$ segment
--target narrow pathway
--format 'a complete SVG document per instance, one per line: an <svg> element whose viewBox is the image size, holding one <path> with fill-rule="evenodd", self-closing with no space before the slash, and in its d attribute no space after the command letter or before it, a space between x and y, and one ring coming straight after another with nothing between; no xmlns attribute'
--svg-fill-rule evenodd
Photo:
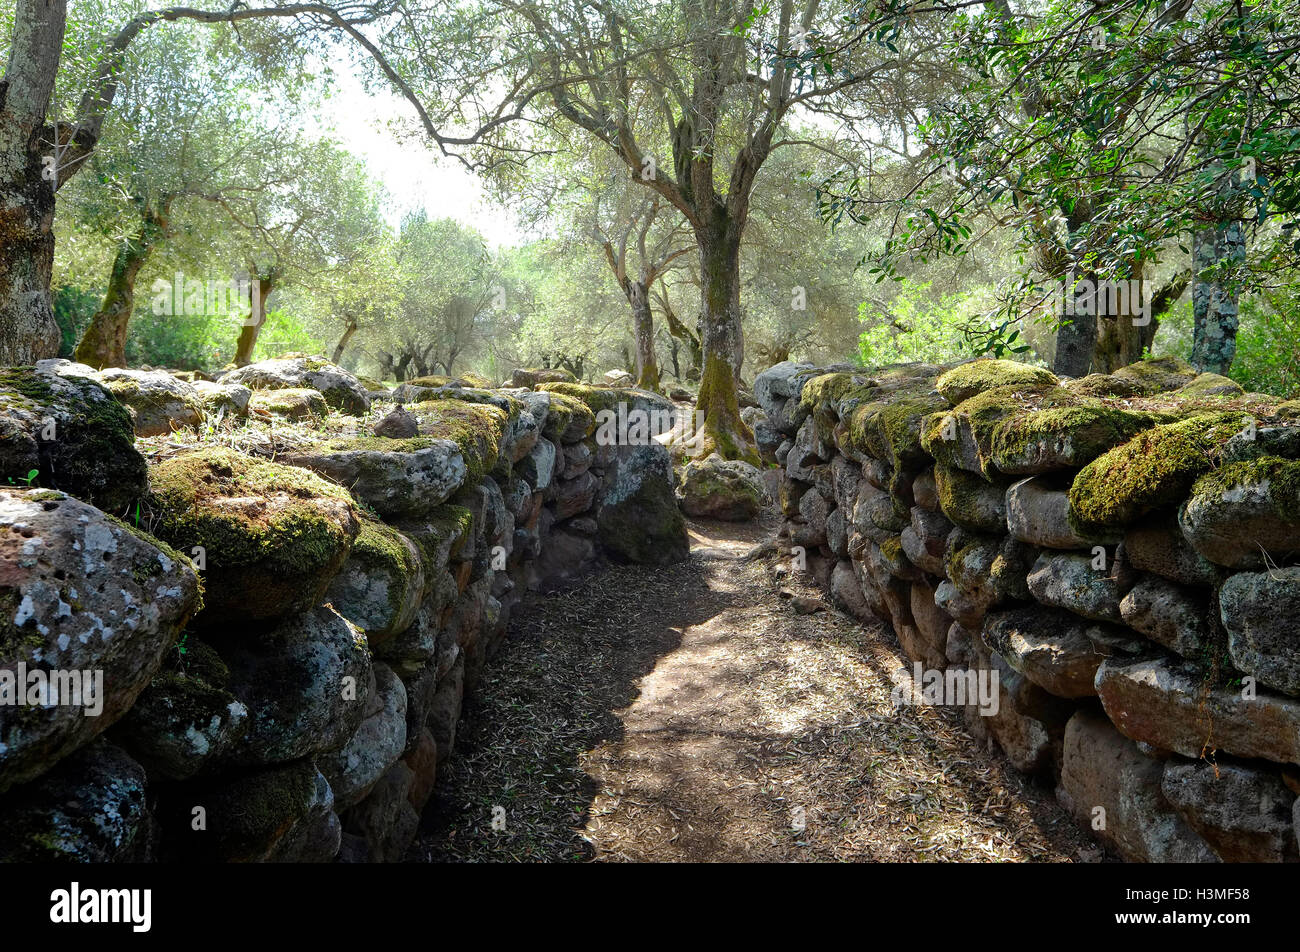
<svg viewBox="0 0 1300 952"><path fill-rule="evenodd" d="M933 861L1077 861L1100 856L1044 789L1034 786L966 736L954 711L891 705L892 673L905 661L888 630L868 628L834 610L798 615L781 592L817 595L774 577L775 557L746 557L776 526L692 523L692 558L670 568L617 567L564 594L532 597L516 611L509 638L465 707L455 756L444 764L423 832L407 858L418 861Z"/></svg>

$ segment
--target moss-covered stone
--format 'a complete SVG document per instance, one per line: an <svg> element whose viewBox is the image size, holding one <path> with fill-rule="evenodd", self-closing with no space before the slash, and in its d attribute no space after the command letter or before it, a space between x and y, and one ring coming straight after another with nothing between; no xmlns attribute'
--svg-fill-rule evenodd
<svg viewBox="0 0 1300 952"><path fill-rule="evenodd" d="M1130 411L1105 405L1099 401L1087 401L1071 406L1060 406L1013 415L997 424L993 431L990 456L993 464L1004 474L1028 475L1080 467L1144 430L1172 419L1167 415Z"/></svg>
<svg viewBox="0 0 1300 952"><path fill-rule="evenodd" d="M1194 398L1213 397L1237 397L1245 394L1244 388L1236 382L1225 376L1213 373L1201 373L1189 383L1175 391L1175 397L1190 397Z"/></svg>
<svg viewBox="0 0 1300 952"><path fill-rule="evenodd" d="M506 412L496 406L453 399L442 399L409 405L407 409L416 416L422 434L430 438L451 440L460 447L468 471L467 482L473 483L479 480L496 465L500 445L506 433L510 418Z"/></svg>
<svg viewBox="0 0 1300 952"><path fill-rule="evenodd" d="M438 507L419 520L400 524L400 528L403 534L413 540L422 549L426 566L432 576L458 557L471 537L474 527L474 516L470 509L455 504L447 504Z"/></svg>
<svg viewBox="0 0 1300 952"><path fill-rule="evenodd" d="M288 420L323 420L328 415L329 407L324 396L317 390L309 388L285 388L272 390L258 390L253 392L249 401L249 407L254 413L259 411Z"/></svg>
<svg viewBox="0 0 1300 952"><path fill-rule="evenodd" d="M1197 375L1196 369L1186 361L1173 355L1168 355L1139 361L1118 370L1112 375L1122 380L1133 382L1141 394L1153 394L1181 388L1191 382Z"/></svg>
<svg viewBox="0 0 1300 952"><path fill-rule="evenodd" d="M1009 360L986 358L959 365L939 376L936 382L936 388L951 405L955 406L986 391L1008 386L1025 387L1043 387L1057 385L1058 379L1048 370Z"/></svg>
<svg viewBox="0 0 1300 952"><path fill-rule="evenodd" d="M940 507L945 516L955 524L967 529L991 532L1006 532L1005 493L1008 484L1005 480L993 483L976 474L939 464L933 469Z"/></svg>
<svg viewBox="0 0 1300 952"><path fill-rule="evenodd" d="M421 548L397 529L373 517L362 515L360 529L347 560L328 591L328 599L338 612L365 632L370 643L375 645L405 629L415 619L426 584L426 576Z"/></svg>
<svg viewBox="0 0 1300 952"><path fill-rule="evenodd" d="M159 538L187 554L202 547L207 606L195 620L204 629L227 622L278 618L316 605L345 559L359 528L357 508L347 491L306 470L250 458L226 448L207 448L179 455L155 465L150 471L151 491L147 502L151 528Z"/></svg>
<svg viewBox="0 0 1300 952"><path fill-rule="evenodd" d="M147 475L146 461L135 448L132 418L125 407L102 385L88 378L47 374L28 367L0 368L0 484L26 485L33 470L37 473L30 485L64 491L107 512L123 513L145 492Z"/></svg>
<svg viewBox="0 0 1300 952"><path fill-rule="evenodd" d="M1127 526L1150 511L1183 500L1198 477L1212 469L1222 446L1249 423L1249 418L1239 413L1202 414L1147 430L1088 464L1076 477L1069 492L1069 523L1083 537L1093 537Z"/></svg>
<svg viewBox="0 0 1300 952"><path fill-rule="evenodd" d="M535 389L569 397L582 403L594 414L604 410L617 410L619 402L626 399L622 391L616 388L598 387L577 383L551 382L539 384Z"/></svg>

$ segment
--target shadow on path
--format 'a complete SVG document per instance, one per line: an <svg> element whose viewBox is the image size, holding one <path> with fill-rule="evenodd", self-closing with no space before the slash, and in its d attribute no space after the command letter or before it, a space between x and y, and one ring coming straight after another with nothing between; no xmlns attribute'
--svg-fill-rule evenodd
<svg viewBox="0 0 1300 952"><path fill-rule="evenodd" d="M531 596L516 609L508 641L489 665L462 715L455 754L443 766L420 838L408 858L425 861L613 861L1075 860L1096 850L1043 789L1036 787L968 737L956 713L930 708L893 708L891 673L905 661L888 629L870 629L835 611L796 615L764 560L741 557L775 527L694 522L691 560L668 568L616 567L561 595ZM495 807L504 808L504 829L492 829Z"/></svg>

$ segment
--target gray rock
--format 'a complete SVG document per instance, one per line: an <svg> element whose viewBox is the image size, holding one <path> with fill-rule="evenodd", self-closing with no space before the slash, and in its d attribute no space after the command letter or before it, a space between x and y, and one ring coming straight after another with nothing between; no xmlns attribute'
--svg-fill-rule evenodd
<svg viewBox="0 0 1300 952"><path fill-rule="evenodd" d="M1296 633L1296 624L1300 614L1300 567L1292 566L1259 573L1241 573L1228 578L1220 592L1220 607L1223 624L1228 633L1228 647L1234 663L1241 671L1254 676L1262 683L1292 696L1300 696L1300 640Z"/></svg>
<svg viewBox="0 0 1300 952"><path fill-rule="evenodd" d="M1234 569L1258 569L1270 564L1283 564L1300 551L1300 524L1295 518L1298 501L1293 487L1300 476L1300 462L1271 458L1256 461L1231 463L1199 479L1179 514L1181 528L1192 548L1211 562Z"/></svg>
<svg viewBox="0 0 1300 952"><path fill-rule="evenodd" d="M40 782L19 787L0 799L0 810L6 821L0 828L0 863L102 863L145 862L153 859L151 819L146 802L146 779L144 769L119 748L100 738L68 757L43 776Z"/></svg>
<svg viewBox="0 0 1300 952"><path fill-rule="evenodd" d="M1198 760L1208 744L1225 753L1245 758L1260 758L1282 763L1300 763L1300 700L1259 690L1252 698L1233 688L1207 685L1198 666L1168 658L1107 659L1100 665L1095 683L1107 715L1121 732L1133 739Z"/></svg>
<svg viewBox="0 0 1300 952"><path fill-rule="evenodd" d="M682 474L682 481L676 495L683 511L692 516L735 521L747 521L756 517L763 507L764 495L760 470L744 461L725 461L714 454L706 459L689 461Z"/></svg>
<svg viewBox="0 0 1300 952"><path fill-rule="evenodd" d="M386 415L372 427L372 431L376 436L395 439L402 439L414 437L419 435L418 419L403 407L399 406Z"/></svg>
<svg viewBox="0 0 1300 952"><path fill-rule="evenodd" d="M1172 761L1166 763L1161 783L1161 791L1165 798L1225 862L1284 862L1297 860L1296 836L1292 815L1297 796L1287 788L1276 772L1245 764Z"/></svg>
<svg viewBox="0 0 1300 952"><path fill-rule="evenodd" d="M1011 535L1024 542L1049 548L1066 550L1091 549L1095 543L1084 539L1075 533L1068 523L1068 495L1066 490L1053 488L1041 477L1030 477L1014 484L1006 490L1006 522Z"/></svg>
<svg viewBox="0 0 1300 952"><path fill-rule="evenodd" d="M672 464L667 449L655 441L647 445L619 447L612 478L607 472L606 486L596 518L602 547L609 557L619 561L641 564L670 564L689 557L689 544L685 521L676 502Z"/></svg>
<svg viewBox="0 0 1300 952"><path fill-rule="evenodd" d="M411 444L394 443L394 448L359 448L333 449L326 446L286 450L277 457L279 461L307 468L349 489L355 497L386 519L418 518L449 499L467 478L467 467L459 446L451 440L420 437Z"/></svg>
<svg viewBox="0 0 1300 952"><path fill-rule="evenodd" d="M1097 620L1119 622L1121 618L1120 602L1125 591L1122 580L1114 574L1114 559L1106 558L1106 569L1094 569L1094 557L1087 554L1061 553L1050 554L1045 551L1035 563L1027 579L1030 591L1036 600L1046 605L1066 609L1084 617Z"/></svg>
<svg viewBox="0 0 1300 952"><path fill-rule="evenodd" d="M1220 570L1194 550L1188 543L1174 515L1168 514L1156 514L1125 532L1124 547L1129 562L1135 569L1153 573L1187 586L1217 586Z"/></svg>
<svg viewBox="0 0 1300 952"><path fill-rule="evenodd" d="M56 491L0 488L0 650L0 773L0 791L33 779L120 719L143 692L199 603L199 581L192 564L94 508ZM32 696L44 684L46 693Z"/></svg>
<svg viewBox="0 0 1300 952"><path fill-rule="evenodd" d="M1214 862L1217 858L1206 843L1159 796L1163 765L1142 755L1134 744L1122 737L1106 719L1082 709L1067 724L1064 743L1062 771L1057 797L1080 824L1117 850L1125 859L1135 862Z"/></svg>
<svg viewBox="0 0 1300 952"><path fill-rule="evenodd" d="M1121 615L1125 624L1159 644L1186 658L1199 658L1210 636L1208 621L1209 606L1206 594L1154 575L1144 575L1120 602Z"/></svg>
<svg viewBox="0 0 1300 952"><path fill-rule="evenodd" d="M61 490L111 513L122 513L144 494L148 485L145 460L135 448L131 417L125 407L99 382L79 376L40 372L32 368L10 368L0 371L0 480L12 479L16 485L32 476L34 486Z"/></svg>
<svg viewBox="0 0 1300 952"><path fill-rule="evenodd" d="M135 433L139 438L168 434L183 428L201 426L205 419L203 400L194 386L163 371L132 370L124 368L110 368L100 372L96 377L131 413Z"/></svg>
<svg viewBox="0 0 1300 952"><path fill-rule="evenodd" d="M388 666L381 662L374 665L375 691L371 697L371 709L354 734L342 748L317 757L317 764L333 789L337 808L343 810L364 799L386 771L402 756L407 744L407 693L403 683Z"/></svg>
<svg viewBox="0 0 1300 952"><path fill-rule="evenodd" d="M217 382L225 384L241 384L255 391L296 388L307 388L319 391L331 407L352 415L360 415L369 409L370 402L367 390L353 374L319 357L287 356L254 363L224 374Z"/></svg>
<svg viewBox="0 0 1300 952"><path fill-rule="evenodd" d="M982 636L985 643L1004 658L1013 668L1053 695L1071 699L1095 696L1094 678L1103 658L1087 635L1087 623L1063 611L1032 607L991 614L984 621Z"/></svg>
<svg viewBox="0 0 1300 952"><path fill-rule="evenodd" d="M312 611L295 616L266 633L242 633L234 643L216 645L230 669L229 690L250 710L250 728L230 756L240 764L276 763L341 748L356 731L363 718L373 675L369 652L362 632L326 605Z"/></svg>

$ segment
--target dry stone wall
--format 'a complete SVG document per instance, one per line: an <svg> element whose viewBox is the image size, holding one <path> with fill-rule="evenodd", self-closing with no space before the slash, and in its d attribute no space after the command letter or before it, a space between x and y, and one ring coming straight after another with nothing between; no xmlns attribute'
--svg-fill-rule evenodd
<svg viewBox="0 0 1300 952"><path fill-rule="evenodd" d="M780 465L784 530L795 566L806 568L842 608L890 624L922 683L899 688L904 701L960 704L972 735L996 743L1015 767L1054 784L1061 804L1117 853L1132 861L1295 861L1300 818L1300 405L1242 391L1233 381L1163 358L1071 381L1013 361L981 360L953 366L903 365L872 370L780 364L759 375L754 392L767 418L754 428L765 458ZM979 684L996 685L997 696L980 705Z"/></svg>
<svg viewBox="0 0 1300 952"><path fill-rule="evenodd" d="M393 861L413 842L441 762L453 753L461 705L502 639L522 592L560 587L606 560L667 562L686 557L688 546L667 452L660 444L595 440L597 413L614 407L671 410L657 395L555 381L501 391L430 379L379 393L326 361L301 356L255 364L203 385L163 372L115 372L107 377L66 361L0 371L0 769L0 860L152 861ZM187 427L258 412L274 422L207 439ZM173 435L140 447L134 436Z"/></svg>

